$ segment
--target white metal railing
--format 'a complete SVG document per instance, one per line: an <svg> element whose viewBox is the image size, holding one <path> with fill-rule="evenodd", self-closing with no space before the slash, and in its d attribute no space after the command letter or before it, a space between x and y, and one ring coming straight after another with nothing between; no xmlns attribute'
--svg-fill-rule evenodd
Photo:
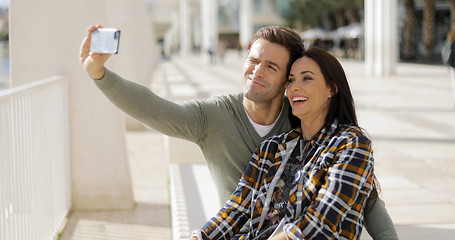
<svg viewBox="0 0 455 240"><path fill-rule="evenodd" d="M0 240L29 240L54 239L57 235L59 230L66 221L66 217L71 205L70 178L68 96L68 84L65 78L58 77L48 79L18 87L0 91Z"/></svg>

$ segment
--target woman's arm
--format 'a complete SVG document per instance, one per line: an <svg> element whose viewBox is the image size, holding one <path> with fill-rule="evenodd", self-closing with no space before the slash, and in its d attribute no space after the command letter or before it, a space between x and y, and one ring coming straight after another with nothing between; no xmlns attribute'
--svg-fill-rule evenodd
<svg viewBox="0 0 455 240"><path fill-rule="evenodd" d="M240 231L240 230L247 221L250 215L253 196L253 190L260 181L261 171L258 166L260 160L259 147L258 147L241 178L236 189L231 196L231 198L227 201L225 205L217 214L204 224L203 228L195 231L200 232L202 239L221 239L230 238Z"/></svg>

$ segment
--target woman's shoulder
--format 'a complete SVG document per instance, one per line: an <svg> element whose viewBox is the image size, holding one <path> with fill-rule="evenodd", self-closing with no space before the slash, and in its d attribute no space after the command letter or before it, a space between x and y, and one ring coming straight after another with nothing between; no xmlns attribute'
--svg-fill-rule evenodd
<svg viewBox="0 0 455 240"><path fill-rule="evenodd" d="M362 135L366 135L365 130L362 128L361 127L347 124L340 124L338 128L340 134L349 134Z"/></svg>
<svg viewBox="0 0 455 240"><path fill-rule="evenodd" d="M345 124L341 124L338 126L338 130L335 135L338 139L346 141L354 141L371 142L370 138L367 133L364 129L358 126L349 125Z"/></svg>

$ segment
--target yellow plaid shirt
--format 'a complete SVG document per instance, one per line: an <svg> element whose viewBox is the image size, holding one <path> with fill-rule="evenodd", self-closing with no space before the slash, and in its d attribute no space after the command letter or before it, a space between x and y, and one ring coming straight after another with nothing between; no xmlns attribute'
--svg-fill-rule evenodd
<svg viewBox="0 0 455 240"><path fill-rule="evenodd" d="M364 211L366 200L371 192L374 166L370 139L357 127L341 125L336 121L331 125L324 128L310 141L317 149L312 157L297 173L289 194L289 198L284 217L280 223L289 239L359 239L363 227ZM243 239L253 239L260 231L270 207L270 200L276 183L279 179L286 163L297 144L301 135L300 127L289 132L274 136L264 141L256 150L252 157L246 170L242 176L235 191L222 209L199 230L203 239L231 239L250 218L248 234L234 236Z"/></svg>

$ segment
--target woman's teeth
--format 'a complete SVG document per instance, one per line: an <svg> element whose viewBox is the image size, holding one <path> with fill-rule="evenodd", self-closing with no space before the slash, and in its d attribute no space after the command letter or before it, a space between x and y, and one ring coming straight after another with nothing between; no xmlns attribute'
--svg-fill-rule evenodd
<svg viewBox="0 0 455 240"><path fill-rule="evenodd" d="M306 97L294 97L293 100L293 102L304 101L308 100L308 98Z"/></svg>

